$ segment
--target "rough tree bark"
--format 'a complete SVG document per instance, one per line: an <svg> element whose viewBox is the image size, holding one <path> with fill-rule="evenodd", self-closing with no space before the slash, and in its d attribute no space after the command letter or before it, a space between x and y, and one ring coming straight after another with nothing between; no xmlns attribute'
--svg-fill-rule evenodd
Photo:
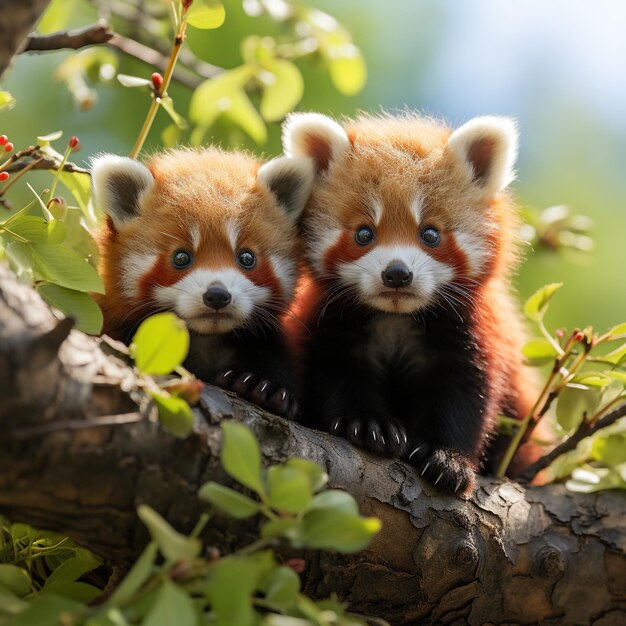
<svg viewBox="0 0 626 626"><path fill-rule="evenodd" d="M562 486L530 487L506 481L480 480L479 487L468 501L438 496L420 481L413 469L400 462L380 459L355 449L343 440L281 420L208 385L203 392L193 434L181 441L162 430L131 368L111 352L106 343L73 330L67 321L58 321L33 290L17 283L10 271L0 265L0 510L11 519L62 532L114 562L129 561L148 538L134 511L138 504L147 503L166 516L175 527L188 532L205 506L195 498L196 488L207 480L228 481L219 464L220 422L224 419L243 420L259 437L266 464L297 455L319 462L330 475L330 484L354 494L363 512L383 519L383 529L369 549L361 554L307 553L304 589L314 596L326 596L334 590L358 612L382 617L394 624L446 623L455 624L588 624L614 626L626 623L626 493L617 492L582 495L566 492ZM225 553L250 541L255 531L255 522L240 523L218 516L214 518L205 539Z"/></svg>
<svg viewBox="0 0 626 626"><path fill-rule="evenodd" d="M21 47L25 44L27 37L50 2L50 0L0 0L0 77L9 66L14 55L20 51Z"/></svg>

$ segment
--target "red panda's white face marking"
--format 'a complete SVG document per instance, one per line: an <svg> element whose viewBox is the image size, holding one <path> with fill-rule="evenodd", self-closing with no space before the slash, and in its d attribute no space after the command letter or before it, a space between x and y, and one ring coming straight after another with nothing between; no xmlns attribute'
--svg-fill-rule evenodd
<svg viewBox="0 0 626 626"><path fill-rule="evenodd" d="M317 166L318 177L302 220L307 259L321 285L326 285L330 294L342 292L376 309L399 313L413 313L438 301L454 304L460 294L466 294L492 272L500 243L499 236L504 213L498 208L503 196L497 195L511 179L516 150L516 133L512 121L500 118L478 118L453 132L438 123L412 115L396 118L388 116L374 117L363 116L343 126L316 114L294 114L287 120L284 130L285 153L299 156L308 155Z"/></svg>
<svg viewBox="0 0 626 626"><path fill-rule="evenodd" d="M313 174L309 161L294 162L290 159L277 159L260 168L254 160L243 155L214 150L198 151L176 151L153 158L149 170L135 162L117 157L103 157L94 164L94 195L110 219L100 236L102 273L107 291L104 302L106 319L108 297L117 304L119 323L145 316L157 311L172 310L183 319L191 330L200 333L224 333L239 328L274 324L293 296L297 271L297 247L295 223L308 197ZM141 190L128 190L128 168L134 170L143 167L148 174L132 178L142 182Z"/></svg>

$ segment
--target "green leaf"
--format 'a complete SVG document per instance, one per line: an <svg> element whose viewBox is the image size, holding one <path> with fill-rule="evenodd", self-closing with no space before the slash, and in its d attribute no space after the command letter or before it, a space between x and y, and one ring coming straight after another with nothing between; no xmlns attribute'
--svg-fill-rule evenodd
<svg viewBox="0 0 626 626"><path fill-rule="evenodd" d="M260 114L267 121L278 121L295 108L302 98L304 91L304 81L302 75L296 66L291 61L277 59L265 64L265 68L270 74L271 79L263 81L265 84L260 103Z"/></svg>
<svg viewBox="0 0 626 626"><path fill-rule="evenodd" d="M219 0L195 0L188 13L187 22L190 26L200 29L214 29L219 27L225 22L225 8Z"/></svg>
<svg viewBox="0 0 626 626"><path fill-rule="evenodd" d="M260 504L246 496L224 486L214 482L208 482L202 486L198 492L198 496L230 515L238 519L248 518L262 510Z"/></svg>
<svg viewBox="0 0 626 626"><path fill-rule="evenodd" d="M186 119L181 116L174 108L174 103L171 97L168 96L161 99L161 106L168 114L178 129L184 130L188 128L188 124Z"/></svg>
<svg viewBox="0 0 626 626"><path fill-rule="evenodd" d="M290 610L295 604L300 588L300 579L294 570L288 567L279 567L270 573L268 580L265 583L265 600L275 611L285 612Z"/></svg>
<svg viewBox="0 0 626 626"><path fill-rule="evenodd" d="M328 476L319 465L309 460L298 458L293 458L287 460L283 465L288 467L297 469L307 474L309 478L311 491L314 493L320 490L328 481Z"/></svg>
<svg viewBox="0 0 626 626"><path fill-rule="evenodd" d="M42 217L26 215L10 221L6 227L0 226L0 232L12 239L19 241L25 240L29 242L38 243L48 243L48 230L49 222Z"/></svg>
<svg viewBox="0 0 626 626"><path fill-rule="evenodd" d="M375 518L364 518L344 511L324 508L308 511L304 517L302 538L304 546L309 548L332 549L346 553L357 551L367 547L373 537L381 528L381 521Z"/></svg>
<svg viewBox="0 0 626 626"><path fill-rule="evenodd" d="M622 339L626 338L626 322L615 326L608 332L607 340L611 340Z"/></svg>
<svg viewBox="0 0 626 626"><path fill-rule="evenodd" d="M91 212L89 203L91 198L91 179L89 174L77 172L68 172L64 171L59 173L59 180L70 192L76 201L83 214L88 221L89 225L95 226L97 220L95 215Z"/></svg>
<svg viewBox="0 0 626 626"><path fill-rule="evenodd" d="M262 118L244 91L240 90L231 94L229 106L224 110L224 116L231 121L236 124L243 130L258 144L264 144L267 140L267 130Z"/></svg>
<svg viewBox="0 0 626 626"><path fill-rule="evenodd" d="M308 508L309 511L317 509L330 509L354 515L358 515L358 506L353 496L345 491L331 489L316 495L312 500Z"/></svg>
<svg viewBox="0 0 626 626"><path fill-rule="evenodd" d="M334 85L340 93L349 96L355 95L361 91L365 84L367 79L367 69L361 51L354 44L347 43L342 45L333 47L328 50L327 59L330 77Z"/></svg>
<svg viewBox="0 0 626 626"><path fill-rule="evenodd" d="M524 314L531 320L537 322L542 320L548 308L550 300L556 291L562 287L563 283L551 283L537 290L526 302L524 306Z"/></svg>
<svg viewBox="0 0 626 626"><path fill-rule="evenodd" d="M142 323L134 336L130 349L137 368L144 373L152 375L166 375L170 373L184 361L189 348L189 333L184 322L173 313L160 313L150 317Z"/></svg>
<svg viewBox="0 0 626 626"><path fill-rule="evenodd" d="M616 349L612 351L605 355L591 359L588 360L605 363L616 366L622 366L626 361L626 342Z"/></svg>
<svg viewBox="0 0 626 626"><path fill-rule="evenodd" d="M232 95L242 90L245 85L255 74L255 68L249 65L243 65L237 68L224 72L214 78L207 79L197 87L192 96L189 111L190 119L196 124L206 127L211 126L220 114L230 108Z"/></svg>
<svg viewBox="0 0 626 626"><path fill-rule="evenodd" d="M10 110L10 109L14 108L16 102L14 97L12 96L10 92L0 90L0 111Z"/></svg>
<svg viewBox="0 0 626 626"><path fill-rule="evenodd" d="M571 382L574 383L591 387L597 387L602 388L607 386L612 383L612 378L603 373L597 372L583 372L585 373L578 374L574 376Z"/></svg>
<svg viewBox="0 0 626 626"><path fill-rule="evenodd" d="M275 509L292 513L300 513L306 509L311 500L312 494L310 478L308 474L295 467L289 467L281 465L274 465L269 467L267 472L268 498L271 506Z"/></svg>
<svg viewBox="0 0 626 626"><path fill-rule="evenodd" d="M546 338L537 338L529 341L523 346L522 351L528 365L536 366L545 364L554 360L554 359L558 355L553 345Z"/></svg>
<svg viewBox="0 0 626 626"><path fill-rule="evenodd" d="M142 626L198 626L197 615L193 601L187 593L177 586L166 579L157 593L156 598L152 607L145 618L142 622Z"/></svg>
<svg viewBox="0 0 626 626"><path fill-rule="evenodd" d="M188 537L178 532L170 526L166 520L150 507L146 505L140 505L137 510L138 516L148 528L152 538L157 544L161 552L167 560L172 561L185 560L190 561L196 558L200 553L202 545L200 541L196 538Z"/></svg>
<svg viewBox="0 0 626 626"><path fill-rule="evenodd" d="M258 443L250 430L242 424L231 422L222 422L223 442L221 460L224 470L234 479L259 494L263 494L264 490L261 478L261 457Z"/></svg>
<svg viewBox="0 0 626 626"><path fill-rule="evenodd" d="M62 246L53 244L39 244L33 245L32 254L36 265L48 280L61 286L80 291L104 293L104 288L101 280L95 268L90 265L86 260L74 252Z"/></svg>
<svg viewBox="0 0 626 626"><path fill-rule="evenodd" d="M571 432L579 425L583 418L584 414L590 415L598 408L601 395L601 390L597 388L589 388L581 385L569 384L561 391L558 397L556 411L557 422L565 432Z"/></svg>
<svg viewBox="0 0 626 626"><path fill-rule="evenodd" d="M0 585L0 625L5 626L8 622L4 621L4 616L16 615L22 612L28 608L29 604L25 601L19 598L12 592L5 588L4 586Z"/></svg>
<svg viewBox="0 0 626 626"><path fill-rule="evenodd" d="M78 581L80 582L59 582L45 586L45 592L54 594L61 597L87 604L102 594L102 590L90 584Z"/></svg>
<svg viewBox="0 0 626 626"><path fill-rule="evenodd" d="M261 537L266 538L276 538L280 537L288 539L294 543L300 543L301 523L299 520L291 518L283 518L281 519L271 520L265 523L261 529Z"/></svg>
<svg viewBox="0 0 626 626"><path fill-rule="evenodd" d="M178 437L186 437L192 432L194 419L193 412L191 408L185 399L175 396L168 396L159 392L150 393L158 409L160 421L168 431Z"/></svg>
<svg viewBox="0 0 626 626"><path fill-rule="evenodd" d="M64 612L68 612L76 610L83 609L83 605L71 600L52 594L47 594L35 598L30 602L28 608L24 611L12 618L11 626L58 626L60 622L59 615Z"/></svg>
<svg viewBox="0 0 626 626"><path fill-rule="evenodd" d="M5 246L5 254L9 262L11 267L21 281L32 283L33 277L33 259L31 246L27 243L12 241Z"/></svg>
<svg viewBox="0 0 626 626"><path fill-rule="evenodd" d="M129 601L148 579L152 573L158 549L158 545L155 541L151 541L146 547L131 569L113 593L109 599L108 604L112 606L122 605Z"/></svg>
<svg viewBox="0 0 626 626"><path fill-rule="evenodd" d="M141 87L145 87L151 85L151 80L136 76L128 75L119 73L117 76L118 81L125 87L134 88Z"/></svg>
<svg viewBox="0 0 626 626"><path fill-rule="evenodd" d="M609 466L621 464L626 462L626 434L621 433L619 434L614 434L604 437L599 437L594 440L591 450L590 457L595 460Z"/></svg>
<svg viewBox="0 0 626 626"><path fill-rule="evenodd" d="M84 548L76 548L74 556L62 562L50 575L47 579L44 585L44 589L49 589L51 585L76 581L79 578L84 574L100 566L103 561Z"/></svg>
<svg viewBox="0 0 626 626"><path fill-rule="evenodd" d="M101 332L103 321L103 317L101 309L91 297L86 293L62 287L53 283L45 283L37 286L37 291L47 303L63 312L66 316L74 318L78 329L88 334L97 335Z"/></svg>
<svg viewBox="0 0 626 626"><path fill-rule="evenodd" d="M265 551L244 557L230 557L220 560L215 568L205 591L206 596L210 600L212 609L216 617L214 626L252 626L256 623L255 614L252 608L252 596L258 587L260 579L266 576L276 566L271 551Z"/></svg>
<svg viewBox="0 0 626 626"><path fill-rule="evenodd" d="M31 580L30 576L26 570L15 565L9 564L0 564L0 585L20 597L27 595L31 590Z"/></svg>

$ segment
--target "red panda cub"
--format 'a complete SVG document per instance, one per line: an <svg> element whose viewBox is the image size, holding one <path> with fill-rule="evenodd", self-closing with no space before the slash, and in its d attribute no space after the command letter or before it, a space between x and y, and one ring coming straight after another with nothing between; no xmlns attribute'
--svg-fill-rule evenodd
<svg viewBox="0 0 626 626"><path fill-rule="evenodd" d="M100 251L100 270L106 293L97 299L104 313L104 332L128 343L142 319L156 312L173 311L186 322L191 335L190 352L184 365L198 377L221 386L275 413L293 417L297 408L294 376L281 319L293 296L298 266L297 220L308 197L314 174L309 159L277 158L262 166L250 156L213 149L200 150L174 150L153 156L146 165L122 156L104 155L95 159L92 169L93 196L107 218L97 237Z"/></svg>
<svg viewBox="0 0 626 626"><path fill-rule="evenodd" d="M342 436L372 452L409 461L436 488L452 494L471 491L487 442L496 429L500 413L523 417L532 402L522 374L521 346L524 335L509 290L508 275L515 262L516 211L504 189L512 179L517 150L516 124L505 118L482 116L453 131L439 122L408 113L399 117L363 115L342 125L320 114L293 114L285 122L283 134L285 153L295 159L308 157L316 168L316 183L300 221L311 279L296 300L295 310L309 329L303 340L304 384L302 406L304 423Z"/></svg>

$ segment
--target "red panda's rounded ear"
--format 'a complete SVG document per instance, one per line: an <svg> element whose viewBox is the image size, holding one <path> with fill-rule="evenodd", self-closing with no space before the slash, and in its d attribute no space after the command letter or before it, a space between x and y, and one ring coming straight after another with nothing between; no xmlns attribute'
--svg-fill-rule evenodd
<svg viewBox="0 0 626 626"><path fill-rule="evenodd" d="M315 164L317 172L322 172L326 171L330 163L340 157L350 148L351 144L346 132L342 126L327 116L315 113L295 113L288 116L282 127L282 138L285 154L289 156L305 156L311 158Z"/></svg>
<svg viewBox="0 0 626 626"><path fill-rule="evenodd" d="M281 156L274 159L263 165L258 171L257 179L273 193L281 207L295 223L309 198L315 176L314 165L310 159L302 156L296 157Z"/></svg>
<svg viewBox="0 0 626 626"><path fill-rule="evenodd" d="M448 148L466 169L468 175L484 190L486 195L494 195L507 186L515 177L514 166L517 158L518 146L518 133L516 124L513 119L502 117L486 116L472 119L452 133L448 141Z"/></svg>
<svg viewBox="0 0 626 626"><path fill-rule="evenodd" d="M108 154L95 156L91 164L92 186L92 195L96 206L112 219L113 224L117 227L131 220L139 215L141 195L153 187L155 181L149 169L138 161L129 158Z"/></svg>

